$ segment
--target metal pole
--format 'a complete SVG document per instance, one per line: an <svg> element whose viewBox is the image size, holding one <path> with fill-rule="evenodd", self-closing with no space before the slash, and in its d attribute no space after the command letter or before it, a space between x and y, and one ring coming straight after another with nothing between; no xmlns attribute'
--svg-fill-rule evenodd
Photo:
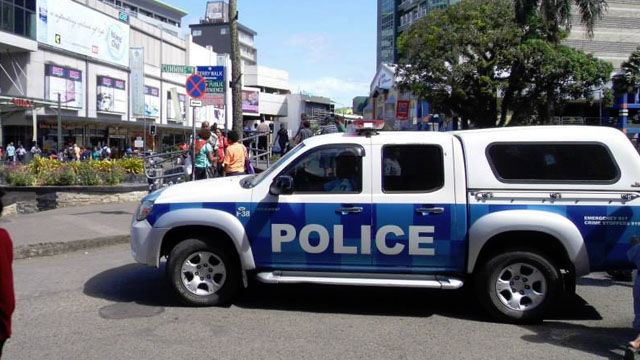
<svg viewBox="0 0 640 360"><path fill-rule="evenodd" d="M33 128L32 132L32 136L33 140L32 141L37 143L37 119L36 108L34 107L32 111L32 128Z"/></svg>
<svg viewBox="0 0 640 360"><path fill-rule="evenodd" d="M193 161L192 162L192 169L193 167L192 176L192 181L195 181L195 172L196 166L195 168L196 152L196 129L194 113L194 107L192 107L192 157Z"/></svg>
<svg viewBox="0 0 640 360"><path fill-rule="evenodd" d="M61 124L62 126L61 115L61 95L59 92L57 95L57 149L58 157L60 157L60 153L62 148L62 131Z"/></svg>
<svg viewBox="0 0 640 360"><path fill-rule="evenodd" d="M147 132L146 134L146 118L143 118L143 138L142 136L143 142L143 157L145 156L146 152Z"/></svg>

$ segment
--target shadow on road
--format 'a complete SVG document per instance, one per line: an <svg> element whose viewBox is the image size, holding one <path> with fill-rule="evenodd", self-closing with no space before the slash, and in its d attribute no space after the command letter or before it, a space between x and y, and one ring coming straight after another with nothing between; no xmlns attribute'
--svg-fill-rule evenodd
<svg viewBox="0 0 640 360"><path fill-rule="evenodd" d="M71 215L88 215L92 214L109 215L133 215L133 212L128 211L116 210L108 211L104 210L102 211L97 211L85 212L70 214Z"/></svg>
<svg viewBox="0 0 640 360"><path fill-rule="evenodd" d="M174 296L164 276L164 266L158 269L139 264L130 264L111 269L98 274L88 280L84 285L83 293L92 297L105 299L110 301L127 303L131 302L142 305L153 306L166 306L170 307L181 306L181 304Z"/></svg>
<svg viewBox="0 0 640 360"><path fill-rule="evenodd" d="M337 313L366 315L428 317L434 315L484 322L491 320L476 301L475 294L468 287L452 291L399 288L386 288L295 284L297 285L269 285L251 281L249 288L245 290L233 304L239 308L324 313ZM134 303L147 306L179 307L183 305L174 295L164 276L164 263L159 270L139 264L129 264L102 272L87 281L83 287L86 295L116 302ZM595 309L578 296L565 297L560 306L551 313L549 318L555 320L598 320L602 318Z"/></svg>
<svg viewBox="0 0 640 360"><path fill-rule="evenodd" d="M604 278L579 278L577 284L583 286L603 287L620 286L632 288L634 283L630 281L621 281L615 280L610 277Z"/></svg>
<svg viewBox="0 0 640 360"><path fill-rule="evenodd" d="M562 322L550 321L538 326L523 326L528 330L536 334L530 335L525 335L520 338L526 341L541 344L548 344L558 346L565 348L570 348L602 357L612 359L620 359L624 351L624 346L626 342L632 339L636 336L631 328L591 327L577 324L573 324Z"/></svg>

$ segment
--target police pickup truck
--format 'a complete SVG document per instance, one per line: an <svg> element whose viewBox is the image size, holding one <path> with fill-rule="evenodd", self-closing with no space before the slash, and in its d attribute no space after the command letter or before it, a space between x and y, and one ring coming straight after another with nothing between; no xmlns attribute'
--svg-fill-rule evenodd
<svg viewBox="0 0 640 360"><path fill-rule="evenodd" d="M220 178L180 184L156 191L144 198L131 224L131 253L138 262L157 267L165 256L168 282L182 300L191 305L215 305L231 301L251 276L266 283L302 283L450 289L459 289L466 281L473 285L479 300L490 314L503 321L526 322L540 319L562 291L575 291L575 279L590 272L630 267L625 255L631 241L640 231L640 156L623 133L610 127L542 126L448 132L365 132L315 136L304 141L261 174ZM365 128L376 124L361 122Z"/></svg>

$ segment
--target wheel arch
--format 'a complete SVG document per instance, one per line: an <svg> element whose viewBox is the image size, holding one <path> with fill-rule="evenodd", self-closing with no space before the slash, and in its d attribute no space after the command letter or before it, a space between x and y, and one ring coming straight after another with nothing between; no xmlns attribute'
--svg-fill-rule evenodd
<svg viewBox="0 0 640 360"><path fill-rule="evenodd" d="M192 208L171 211L160 217L153 226L156 227L169 229L164 235L159 249L158 258L165 255L168 255L173 247L186 236L193 235L203 235L205 241L217 241L213 239L218 239L232 246L243 271L251 270L255 269L255 264L248 237L244 228L238 219L232 215L226 212L214 209Z"/></svg>
<svg viewBox="0 0 640 360"><path fill-rule="evenodd" d="M511 247L534 249L545 253L561 267L573 272L577 277L589 273L589 261L584 241L577 227L568 219L558 214L535 210L506 210L485 215L476 221L469 230L469 254L467 268L467 273L473 273L479 263L486 260L486 257L497 251Z"/></svg>

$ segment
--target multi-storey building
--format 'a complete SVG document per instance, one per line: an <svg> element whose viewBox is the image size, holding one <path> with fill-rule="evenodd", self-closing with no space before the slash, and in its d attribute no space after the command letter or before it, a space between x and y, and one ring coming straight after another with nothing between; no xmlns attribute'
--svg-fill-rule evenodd
<svg viewBox="0 0 640 360"><path fill-rule="evenodd" d="M565 40L565 44L588 53L591 53L600 59L609 61L613 64L615 68L619 68L621 63L628 59L629 55L640 46L640 1L636 0L607 0L608 10L605 14L602 20L598 21L594 30L593 38L588 39L585 27L580 22L578 16L574 16L572 27L569 37ZM577 14L578 9L574 9L574 14Z"/></svg>
<svg viewBox="0 0 640 360"><path fill-rule="evenodd" d="M377 43L377 69L382 63L393 64L397 63L397 38L405 31L416 21L424 16L431 10L444 8L460 0L378 0Z"/></svg>
<svg viewBox="0 0 640 360"><path fill-rule="evenodd" d="M14 11L21 10L23 22L4 23L0 28L0 47L3 51L0 61L0 146L10 141L27 145L36 140L45 150L57 148L59 130L63 144L74 142L88 147L108 145L120 150L134 145L136 139L145 137L147 146L161 150L164 146L188 139L194 119L197 124L204 116L202 111L188 111L185 81L188 74L163 71L163 65L217 65L221 59L210 50L193 43L189 37L183 36L177 26L186 12L155 0L102 1L94 0L39 0L37 9L34 1L26 1L14 6ZM137 82L140 93L133 94L136 75L142 75L142 81ZM139 58L141 71L134 70L133 62ZM58 115L63 125L58 129Z"/></svg>
<svg viewBox="0 0 640 360"><path fill-rule="evenodd" d="M207 9L205 13L205 17L201 19L199 24L195 24L189 25L194 41L198 44L205 47L209 47L217 53L224 53L231 54L231 38L228 3L224 1L211 1L207 3ZM241 24L238 24L238 34L241 60L243 66L253 66L257 65L257 50L255 46L255 37L257 33L251 29Z"/></svg>

